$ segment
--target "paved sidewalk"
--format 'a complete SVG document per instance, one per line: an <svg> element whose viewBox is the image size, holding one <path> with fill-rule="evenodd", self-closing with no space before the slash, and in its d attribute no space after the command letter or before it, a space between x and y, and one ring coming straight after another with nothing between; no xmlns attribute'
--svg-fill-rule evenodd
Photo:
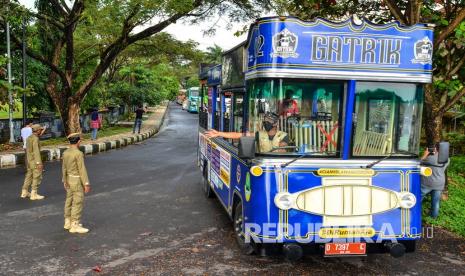
<svg viewBox="0 0 465 276"><path fill-rule="evenodd" d="M133 134L132 130L128 132L116 135L103 137L93 141L91 140L83 140L79 149L86 154L94 154L100 152L123 147L149 138L158 132L163 123L168 105L161 105L163 106L149 107L148 110L154 113L149 113L149 118L143 121L142 125L141 134ZM25 156L23 151L15 151L17 152L0 153L0 168L14 167L15 166L24 164L24 160ZM68 144L59 144L61 145L47 146L42 148L41 152L43 161L52 161L61 159L62 153L68 148Z"/></svg>

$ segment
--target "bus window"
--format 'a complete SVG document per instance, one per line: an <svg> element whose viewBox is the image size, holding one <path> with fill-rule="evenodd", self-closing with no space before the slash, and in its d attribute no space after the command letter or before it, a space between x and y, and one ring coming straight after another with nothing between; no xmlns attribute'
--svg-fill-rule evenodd
<svg viewBox="0 0 465 276"><path fill-rule="evenodd" d="M234 112L233 125L234 123L233 130L235 132L242 132L244 131L243 126L243 111L244 113L243 104L244 96L243 94L235 93L233 99L234 99L233 104L233 114Z"/></svg>
<svg viewBox="0 0 465 276"><path fill-rule="evenodd" d="M420 135L419 130L422 107L422 91L419 85L414 84L363 82L358 82L356 90L356 100L355 107L356 119L354 120L353 153L354 156L386 156L390 154L401 156L407 154L414 155L418 153Z"/></svg>
<svg viewBox="0 0 465 276"><path fill-rule="evenodd" d="M344 82L288 79L258 79L247 82L250 95L249 104L249 123L248 128L250 132L258 133L264 131L263 126L264 115L269 111L279 116L278 130L287 133L288 146L292 146L296 149L286 149L286 154L299 154L306 153L317 156L335 156L339 154L340 148L341 111ZM283 154L278 152L272 152L272 154Z"/></svg>
<svg viewBox="0 0 465 276"><path fill-rule="evenodd" d="M219 131L220 130L221 114L221 102L220 97L217 93L217 96L215 100L216 109L215 113L214 128L215 129Z"/></svg>
<svg viewBox="0 0 465 276"><path fill-rule="evenodd" d="M200 91L200 95L199 120L199 126L200 126L205 129L208 129L208 93L206 84L202 84Z"/></svg>
<svg viewBox="0 0 465 276"><path fill-rule="evenodd" d="M230 126L231 118L231 97L232 93L230 92L225 92L225 93L221 95L223 103L222 101L223 106L224 105L222 109L223 115L222 113L223 123L223 131L229 132L231 129L231 124Z"/></svg>

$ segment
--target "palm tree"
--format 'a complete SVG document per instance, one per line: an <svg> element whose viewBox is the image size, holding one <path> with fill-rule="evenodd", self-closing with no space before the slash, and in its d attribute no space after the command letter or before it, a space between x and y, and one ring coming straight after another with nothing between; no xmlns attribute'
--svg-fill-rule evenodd
<svg viewBox="0 0 465 276"><path fill-rule="evenodd" d="M214 44L214 45L207 48L207 52L205 53L207 61L207 62L212 63L218 64L221 63L221 58L223 51L223 49L219 46L216 44Z"/></svg>

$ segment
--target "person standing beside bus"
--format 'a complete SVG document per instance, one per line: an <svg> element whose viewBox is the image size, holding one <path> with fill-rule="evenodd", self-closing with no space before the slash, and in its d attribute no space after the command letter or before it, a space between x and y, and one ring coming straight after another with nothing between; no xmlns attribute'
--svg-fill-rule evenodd
<svg viewBox="0 0 465 276"><path fill-rule="evenodd" d="M26 145L26 154L27 170L21 194L21 198L25 198L30 196L30 200L39 200L44 199L44 196L38 194L38 188L40 185L42 179L43 169L43 165L41 157L40 148L39 137L45 132L45 128L38 124L36 124L31 126L32 131L32 135L27 138ZM29 189L31 186L31 191L29 194Z"/></svg>
<svg viewBox="0 0 465 276"><path fill-rule="evenodd" d="M279 118L277 114L271 112L267 112L264 117L263 122L263 130L257 131L255 135L256 144L258 148L257 153L278 152L286 152L286 149L280 149L274 150L274 149L282 147L288 146L289 142L289 138L286 132L280 131L277 128ZM213 129L204 133L208 138L221 137L228 139L240 139L244 134L240 132L220 132Z"/></svg>
<svg viewBox="0 0 465 276"><path fill-rule="evenodd" d="M443 191L445 186L446 180L446 170L450 162L450 160L445 164L438 164L439 148L439 144L435 144L434 146L429 146L424 153L421 159L421 165L431 168L432 171L432 175L428 177L422 176L421 179L421 191L422 199L429 194L431 194L431 212L430 214L432 218L437 218L439 214L439 210L442 191Z"/></svg>
<svg viewBox="0 0 465 276"><path fill-rule="evenodd" d="M142 107L142 105L139 105L135 112L136 116L133 129L133 135L134 133L135 135L136 129L138 129L138 133L140 134L142 122L143 114L147 112L147 109Z"/></svg>

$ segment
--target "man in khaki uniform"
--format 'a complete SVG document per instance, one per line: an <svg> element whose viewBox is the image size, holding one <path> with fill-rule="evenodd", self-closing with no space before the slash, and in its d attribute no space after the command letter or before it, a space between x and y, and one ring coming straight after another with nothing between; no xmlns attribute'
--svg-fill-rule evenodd
<svg viewBox="0 0 465 276"><path fill-rule="evenodd" d="M84 154L79 150L80 140L80 133L74 133L67 136L71 146L63 153L63 159L62 168L64 188L66 189L66 198L64 210L65 223L64 224L64 229L69 230L70 233L86 233L90 230L81 226L80 221L83 207L84 193L88 193L90 190L90 186L88 177L84 162Z"/></svg>
<svg viewBox="0 0 465 276"><path fill-rule="evenodd" d="M33 134L28 137L26 143L26 160L27 170L24 182L22 189L21 198L25 198L30 196L30 200L40 200L44 198L44 196L38 194L37 191L42 179L43 165L40 152L40 147L39 138L43 133L45 129L39 124L35 124L31 126ZM29 193L29 189L32 185L31 193Z"/></svg>

